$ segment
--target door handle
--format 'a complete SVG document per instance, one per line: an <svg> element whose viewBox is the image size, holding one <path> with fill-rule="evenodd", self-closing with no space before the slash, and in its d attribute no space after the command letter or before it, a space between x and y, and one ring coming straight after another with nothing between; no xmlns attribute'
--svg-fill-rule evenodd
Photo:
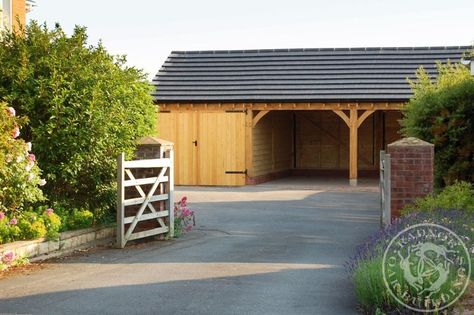
<svg viewBox="0 0 474 315"><path fill-rule="evenodd" d="M197 146L198 142L196 139L195 141L193 141L194 146Z"/></svg>

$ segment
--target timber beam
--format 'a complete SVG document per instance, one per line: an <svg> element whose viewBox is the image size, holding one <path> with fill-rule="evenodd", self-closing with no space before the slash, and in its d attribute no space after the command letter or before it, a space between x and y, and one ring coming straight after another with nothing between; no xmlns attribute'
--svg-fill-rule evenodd
<svg viewBox="0 0 474 315"><path fill-rule="evenodd" d="M257 124L264 116L270 112L269 110L261 110L258 114L254 116L252 123L252 127L255 127Z"/></svg>
<svg viewBox="0 0 474 315"><path fill-rule="evenodd" d="M358 109L349 109L349 117L345 112L341 110L334 110L334 113L338 115L346 124L349 128L349 177L351 185L357 185L358 171L358 129L362 124L375 110L367 110L363 112L361 116L358 116Z"/></svg>
<svg viewBox="0 0 474 315"><path fill-rule="evenodd" d="M261 111L276 110L329 110L338 111L355 109L358 110L401 110L404 106L404 102L343 102L314 103L311 103L156 103L162 111L196 111L200 110L209 111L238 110L257 110Z"/></svg>

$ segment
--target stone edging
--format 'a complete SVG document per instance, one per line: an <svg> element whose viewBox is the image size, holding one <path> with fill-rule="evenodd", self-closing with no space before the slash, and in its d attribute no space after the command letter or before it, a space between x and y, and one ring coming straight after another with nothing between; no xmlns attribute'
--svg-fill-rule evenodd
<svg viewBox="0 0 474 315"><path fill-rule="evenodd" d="M48 241L43 238L29 241L18 241L11 243L0 245L0 258L3 254L12 251L15 255L15 257L32 258L38 257L39 258L44 255L53 256L67 252L84 247L94 246L99 243L107 243L115 241L116 226L109 227L89 228L80 230L70 231L60 233L59 240Z"/></svg>

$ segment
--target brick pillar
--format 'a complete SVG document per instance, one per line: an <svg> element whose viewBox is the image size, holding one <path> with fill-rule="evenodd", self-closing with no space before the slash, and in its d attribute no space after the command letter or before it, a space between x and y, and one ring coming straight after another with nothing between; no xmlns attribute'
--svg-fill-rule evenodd
<svg viewBox="0 0 474 315"><path fill-rule="evenodd" d="M425 196L433 191L434 146L434 145L416 138L405 138L390 144L387 147L387 153L390 154L391 164L391 218L399 217L401 209L406 205L413 202L417 198Z"/></svg>

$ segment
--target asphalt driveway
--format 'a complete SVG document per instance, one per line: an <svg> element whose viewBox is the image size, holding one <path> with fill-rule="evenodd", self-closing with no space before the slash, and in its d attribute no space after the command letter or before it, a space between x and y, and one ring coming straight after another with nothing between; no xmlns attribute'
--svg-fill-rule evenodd
<svg viewBox="0 0 474 315"><path fill-rule="evenodd" d="M123 250L106 248L54 262L47 263L46 267L26 274L15 275L0 280L0 313L67 314L134 314L138 313L157 314L320 314L329 315L356 314L356 301L343 265L353 248L378 227L379 219L377 187L372 182L353 188L339 182L303 182L290 179L264 185L236 188L180 188L176 196L187 195L191 207L197 212L197 226L192 232L175 241L155 241L129 246Z"/></svg>

